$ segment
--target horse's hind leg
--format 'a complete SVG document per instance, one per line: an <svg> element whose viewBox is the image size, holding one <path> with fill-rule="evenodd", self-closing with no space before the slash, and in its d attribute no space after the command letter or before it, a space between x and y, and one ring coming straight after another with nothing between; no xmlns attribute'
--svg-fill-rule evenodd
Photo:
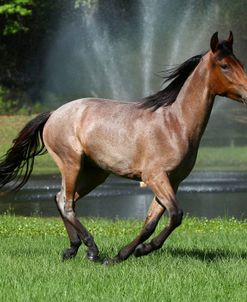
<svg viewBox="0 0 247 302"><path fill-rule="evenodd" d="M76 188L75 197L76 200L80 199L91 191L96 187L104 182L109 175L109 173L105 172L105 171L95 167L84 167L83 171L80 173ZM97 260L99 251L96 245L92 236L88 232L86 240L82 239L85 245L88 247L87 256L89 260ZM78 220L79 224L81 223Z"/></svg>
<svg viewBox="0 0 247 302"><path fill-rule="evenodd" d="M69 236L71 245L69 249L65 250L63 255L64 259L71 258L75 256L77 252L82 240L84 244L88 247L87 255L88 259L93 260L97 260L99 251L97 246L92 236L84 226L80 222L77 218L75 214L75 201L80 198L84 196L97 186L103 182L107 178L108 174L102 170L94 168L88 169L80 169L80 170L70 167L71 169L67 166L66 172L62 174L63 180L63 189L64 193L61 192L57 199L58 208L63 220Z"/></svg>
<svg viewBox="0 0 247 302"><path fill-rule="evenodd" d="M79 248L81 244L81 240L79 235L75 228L69 222L64 216L63 213L64 202L63 197L63 190L62 190L55 196L55 200L58 210L63 221L70 241L70 248L67 248L63 253L63 260L71 259L71 258L75 257Z"/></svg>

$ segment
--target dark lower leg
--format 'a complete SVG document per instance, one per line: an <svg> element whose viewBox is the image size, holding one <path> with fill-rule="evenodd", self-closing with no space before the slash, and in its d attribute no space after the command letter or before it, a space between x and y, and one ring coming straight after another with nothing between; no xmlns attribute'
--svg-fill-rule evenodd
<svg viewBox="0 0 247 302"><path fill-rule="evenodd" d="M151 240L150 243L143 243L137 246L135 250L134 255L137 257L149 254L149 253L162 247L162 246L165 241L175 228L179 226L181 224L183 215L183 211L178 209L178 213L175 215L171 215L171 217L169 223L160 233L160 234Z"/></svg>
<svg viewBox="0 0 247 302"><path fill-rule="evenodd" d="M99 252L93 238L84 226L80 222L75 215L74 208L75 202L71 200L65 202L63 194L63 188L62 191L58 193L55 199L57 204L57 207L63 220L66 229L70 240L70 248L66 249L63 254L63 260L69 259L75 257L80 246L82 241L88 248L87 255L88 259L93 260L97 260Z"/></svg>
<svg viewBox="0 0 247 302"><path fill-rule="evenodd" d="M155 197L152 202L149 209L143 228L140 234L129 244L122 248L119 252L113 259L118 262L121 261L126 260L135 250L138 245L146 240L151 236L155 229L161 217L165 210L165 208L160 205Z"/></svg>
<svg viewBox="0 0 247 302"><path fill-rule="evenodd" d="M63 221L70 241L70 248L65 249L63 253L63 260L65 260L70 259L75 257L81 244L81 241L79 236L76 230L63 216L59 206L59 197L60 193L59 192L57 196L55 196L55 200L58 210Z"/></svg>
<svg viewBox="0 0 247 302"><path fill-rule="evenodd" d="M77 231L78 235L83 242L88 248L87 254L87 258L90 260L97 260L98 258L99 251L97 246L95 242L93 237L88 231L80 222L74 215L69 220L70 222Z"/></svg>
<svg viewBox="0 0 247 302"><path fill-rule="evenodd" d="M81 244L80 238L79 241L70 241L70 248L65 249L63 253L63 260L67 260L75 257Z"/></svg>
<svg viewBox="0 0 247 302"><path fill-rule="evenodd" d="M69 237L70 241L70 248L65 249L63 253L63 260L65 260L70 259L75 257L81 244L81 240L76 230L66 219L62 217L63 221Z"/></svg>
<svg viewBox="0 0 247 302"><path fill-rule="evenodd" d="M129 244L122 248L119 252L113 259L114 261L119 262L127 259L135 250L138 245L149 238L154 231L158 222L158 220L154 221L153 221L145 226L138 237L135 239Z"/></svg>
<svg viewBox="0 0 247 302"><path fill-rule="evenodd" d="M78 181L76 183L76 187L74 196L72 195L74 200L81 198L87 194L91 191L96 187L105 181L109 174L99 168L91 167L84 167L84 169L80 171L80 173L78 177ZM75 215L73 206L74 202L66 201L65 206L65 210L70 218L70 222L77 231L80 238L83 242L88 248L87 255L88 259L93 260L97 260L98 258L99 251L97 246L92 235L88 231L80 222ZM72 196L67 191L67 197Z"/></svg>

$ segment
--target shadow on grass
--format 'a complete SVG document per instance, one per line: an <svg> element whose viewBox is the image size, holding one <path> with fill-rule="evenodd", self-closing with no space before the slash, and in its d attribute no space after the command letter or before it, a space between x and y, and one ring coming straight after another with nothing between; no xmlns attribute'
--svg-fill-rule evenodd
<svg viewBox="0 0 247 302"><path fill-rule="evenodd" d="M174 248L170 248L166 250L168 254L172 255L174 257L181 257L192 258L207 262L213 262L218 261L224 259L236 259L234 258L241 259L247 259L247 252L245 251L234 252L230 250L223 249L209 250L201 249L195 248L197 249L190 249Z"/></svg>

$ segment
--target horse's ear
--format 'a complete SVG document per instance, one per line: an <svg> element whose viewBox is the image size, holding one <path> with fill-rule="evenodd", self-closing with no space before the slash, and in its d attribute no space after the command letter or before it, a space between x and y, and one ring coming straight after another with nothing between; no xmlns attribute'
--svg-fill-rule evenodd
<svg viewBox="0 0 247 302"><path fill-rule="evenodd" d="M219 42L218 37L218 32L215 32L212 36L211 38L210 45L212 52L215 53L217 51Z"/></svg>
<svg viewBox="0 0 247 302"><path fill-rule="evenodd" d="M232 47L233 43L233 34L231 30L229 34L228 40L227 40L231 47Z"/></svg>

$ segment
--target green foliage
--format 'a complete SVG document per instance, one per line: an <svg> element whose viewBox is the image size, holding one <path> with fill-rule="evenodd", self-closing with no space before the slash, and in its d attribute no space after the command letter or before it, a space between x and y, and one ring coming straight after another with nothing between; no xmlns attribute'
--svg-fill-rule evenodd
<svg viewBox="0 0 247 302"><path fill-rule="evenodd" d="M9 3L1 5L0 8L0 14L6 14L10 15L17 14L21 16L31 15L31 11L28 7L33 3L32 0L10 0Z"/></svg>
<svg viewBox="0 0 247 302"><path fill-rule="evenodd" d="M9 0L8 3L7 3L0 5L0 15L2 15L5 19L5 24L3 28L3 35L12 35L17 33L18 32L23 31L27 31L28 29L24 24L25 17L29 16L33 13L32 12L31 8L33 4L33 0Z"/></svg>
<svg viewBox="0 0 247 302"><path fill-rule="evenodd" d="M28 115L41 112L43 109L41 104L37 102L37 103L32 102L31 105L28 105L21 100L20 98L16 97L16 95L12 96L13 92L6 88L0 86L0 115L11 115L15 114L20 115Z"/></svg>
<svg viewBox="0 0 247 302"><path fill-rule="evenodd" d="M9 100L7 101L1 98L0 99L0 114L9 114L14 112L12 111L16 112L16 108L18 107L18 101L14 100Z"/></svg>
<svg viewBox="0 0 247 302"><path fill-rule="evenodd" d="M9 93L9 90L5 88L0 86L0 114L11 114L15 113L18 109L20 105L19 101L16 99L12 99L8 97Z"/></svg>

